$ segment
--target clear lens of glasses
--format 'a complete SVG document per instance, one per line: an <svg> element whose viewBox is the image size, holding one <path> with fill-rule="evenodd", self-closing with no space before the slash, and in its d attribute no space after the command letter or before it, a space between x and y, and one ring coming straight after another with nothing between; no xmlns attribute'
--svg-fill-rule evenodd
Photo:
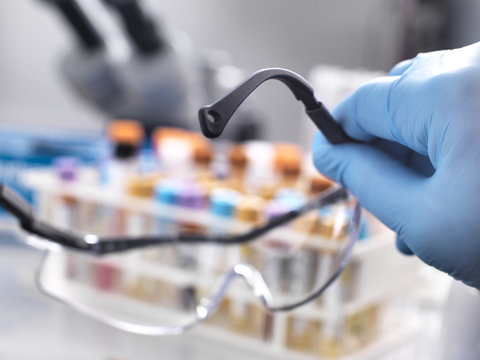
<svg viewBox="0 0 480 360"><path fill-rule="evenodd" d="M211 322L223 323L242 328L253 318L268 322L268 309L273 310L294 306L312 297L328 284L344 265L358 233L360 207L351 203L340 203L305 214L284 226L277 228L249 243L233 245L209 243L196 244L174 243L100 257L95 257L67 251L48 251L37 275L38 284L44 292L73 306L82 312L115 326L132 332L158 335L182 332L192 325L209 316ZM214 234L239 234L260 223L223 222L218 219L211 219L208 227L194 219L178 223L166 214L154 220L155 226L161 229L170 227L168 231L199 232ZM352 288L347 271L339 277L340 295L347 300L351 296Z"/></svg>

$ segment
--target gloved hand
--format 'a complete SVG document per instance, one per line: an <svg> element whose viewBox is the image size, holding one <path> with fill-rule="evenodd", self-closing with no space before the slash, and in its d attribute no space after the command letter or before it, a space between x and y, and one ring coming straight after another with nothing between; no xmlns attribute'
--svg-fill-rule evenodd
<svg viewBox="0 0 480 360"><path fill-rule="evenodd" d="M480 43L460 49L421 54L414 59L396 65L387 77L377 79L363 86L341 103L331 114L340 122L348 135L363 142L359 144L330 145L321 133L317 134L313 146L315 164L320 172L350 189L363 206L398 234L397 247L404 253L413 253L426 263L480 290Z"/></svg>

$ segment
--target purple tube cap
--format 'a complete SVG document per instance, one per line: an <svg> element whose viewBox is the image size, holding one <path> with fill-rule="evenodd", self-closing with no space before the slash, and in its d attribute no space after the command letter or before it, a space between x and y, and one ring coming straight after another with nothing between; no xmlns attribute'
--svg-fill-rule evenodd
<svg viewBox="0 0 480 360"><path fill-rule="evenodd" d="M265 212L267 219L271 219L285 214L292 210L291 208L287 206L284 202L276 200L273 200L268 203Z"/></svg>
<svg viewBox="0 0 480 360"><path fill-rule="evenodd" d="M184 181L179 192L178 203L180 206L189 208L194 209L200 209L205 207L206 203L206 194L204 189L198 184L194 182L188 181Z"/></svg>
<svg viewBox="0 0 480 360"><path fill-rule="evenodd" d="M54 168L58 178L64 181L74 181L78 178L78 174L80 166L80 159L76 157L59 157L54 160Z"/></svg>

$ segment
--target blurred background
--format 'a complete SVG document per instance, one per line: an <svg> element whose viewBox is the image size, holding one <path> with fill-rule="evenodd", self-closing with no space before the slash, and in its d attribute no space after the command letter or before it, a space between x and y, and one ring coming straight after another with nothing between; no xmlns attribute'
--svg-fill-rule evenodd
<svg viewBox="0 0 480 360"><path fill-rule="evenodd" d="M306 77L315 65L324 64L348 68L388 71L398 61L415 56L419 52L466 45L477 41L478 32L476 18L479 4L475 1L393 0L389 1L371 0L352 1L344 0L332 2L310 1L280 3L273 1L186 1L149 1L150 16L162 24L186 32L196 50L223 50L228 58L220 60L242 69L247 74L266 67L282 67L290 69ZM1 121L53 125L77 128L100 129L109 117L90 104L82 101L71 88L61 70L62 59L80 45L76 36L57 10L47 1L21 0L2 4L2 15L0 40L3 52L0 62L0 101ZM301 141L302 136L297 117L300 108L290 100L290 94L278 84L268 83L259 89L258 102L262 117L263 137L270 140ZM106 9L119 26L118 16L110 7ZM104 32L113 33L109 26Z"/></svg>
<svg viewBox="0 0 480 360"><path fill-rule="evenodd" d="M42 196L51 194L35 181L35 172L24 182L24 172L37 168L50 169L58 156L75 156L86 166L98 166L104 159L118 156L118 148L108 126L114 118L139 120L145 137L142 147L155 152L160 146L155 134L159 127L178 127L191 131L199 131L196 113L201 106L212 103L250 74L262 68L279 67L293 70L311 82L319 98L330 110L344 97L371 78L384 75L398 62L424 52L461 47L480 40L480 0L305 0L297 1L251 0L138 0L18 0L0 2L0 178L40 207ZM36 293L33 288L32 273L40 255L19 245L16 225L6 214L2 217L0 291L0 358L37 359L222 359L226 356L251 359L322 358L304 351L283 352L247 342L234 346L235 338L204 342L200 331L170 339L133 336L94 322ZM401 255L395 253L393 262L398 261L397 276L385 290L389 294L388 308L406 320L407 326L383 341L342 356L347 359L480 359L480 313L478 293L415 261L406 261ZM303 147L305 159L315 130L285 86L278 82L268 82L260 87L238 112L222 139L228 143L287 142ZM392 291L401 283L401 297ZM393 240L389 233L387 245L393 249ZM379 255L373 256L367 260L375 264Z"/></svg>

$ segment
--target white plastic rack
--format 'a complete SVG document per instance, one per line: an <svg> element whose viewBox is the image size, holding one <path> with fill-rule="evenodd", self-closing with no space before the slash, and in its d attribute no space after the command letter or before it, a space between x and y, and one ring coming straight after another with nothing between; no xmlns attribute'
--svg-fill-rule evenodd
<svg viewBox="0 0 480 360"><path fill-rule="evenodd" d="M400 256L393 247L394 233L375 224L376 231L374 235L357 243L349 266L341 277L321 298L290 313L269 314L262 310L258 302L244 286L231 286L224 302L216 314L200 329L193 332L212 341L219 341L232 347L247 346L254 351L273 358L283 359L294 356L305 359L339 357L347 359L368 359L408 339L415 331L414 325L393 319L385 313L389 298L416 276L418 265L416 260ZM128 195L109 192L99 185L93 170L85 168L79 181L66 185L58 180L50 169L36 170L24 173L23 182L36 191L37 207L40 215L49 220L58 220L53 212L59 198L67 196L87 205L94 204L112 208L120 208L130 213L145 216L169 217L179 221L189 221L204 226L210 224L212 219L208 212L184 209L171 206L160 205L153 200L136 198ZM164 283L168 282L179 288L196 288L198 293L210 282L208 273L199 277L195 270L146 262L135 268L136 275L145 279L155 279ZM98 289L88 280L70 284L70 290L85 294L89 292L102 292L104 300L108 298L125 310L134 308L137 313L149 314L161 311L161 306L146 295L147 291L139 295L131 291L106 293L104 289ZM341 245L318 236L308 236L289 229L275 232L275 238L287 242L302 235L311 248L332 250ZM91 262L112 269L119 269L128 272L128 266L123 258L111 256ZM67 271L69 258L59 258L58 269L64 272L65 280L70 276ZM232 221L216 222L214 226L244 228L245 224ZM244 318L239 320L227 309L236 301L242 303L243 308L237 309L237 315ZM260 312L262 321L262 329L269 328L268 334L253 327ZM349 286L349 296L344 296L345 286Z"/></svg>

